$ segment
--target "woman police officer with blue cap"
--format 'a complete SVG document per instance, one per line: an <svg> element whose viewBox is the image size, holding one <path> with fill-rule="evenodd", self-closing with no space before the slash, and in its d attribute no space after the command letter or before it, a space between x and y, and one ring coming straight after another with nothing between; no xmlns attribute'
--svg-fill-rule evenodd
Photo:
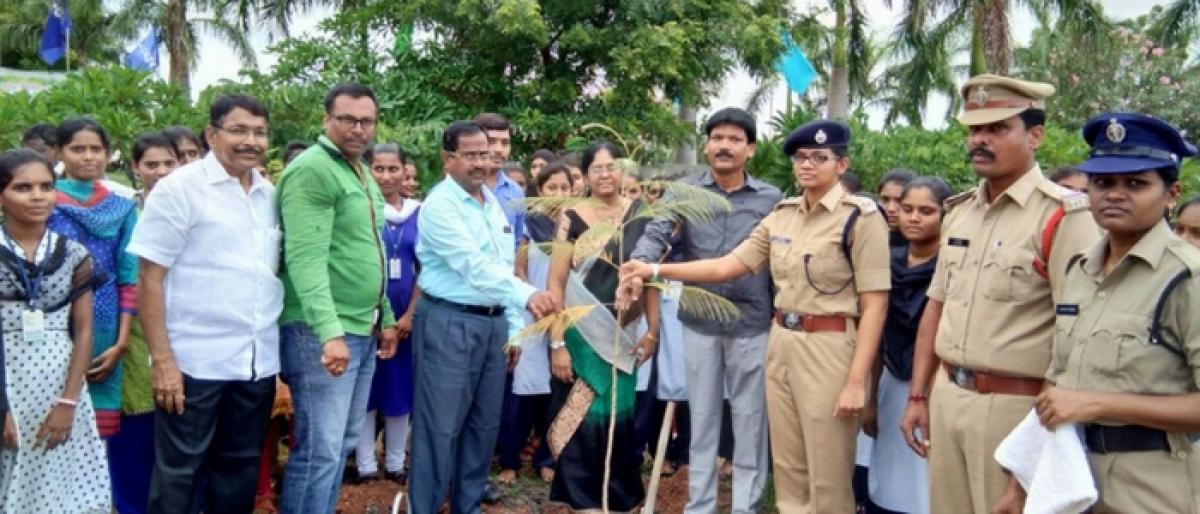
<svg viewBox="0 0 1200 514"><path fill-rule="evenodd" d="M776 506L780 512L852 513L855 508L850 482L854 467L856 436L887 307L891 281L887 223L872 200L847 193L837 179L851 164L847 152L852 132L844 123L820 119L798 127L784 140L783 151L792 159L794 175L804 194L780 202L742 244L723 257L684 263L653 265L633 260L622 265L622 294L637 296L645 279L660 278L696 282L722 282L769 266L775 290L776 320L769 331L765 375L765 386L776 490Z"/></svg>
<svg viewBox="0 0 1200 514"><path fill-rule="evenodd" d="M1046 388L1037 398L1034 405L1042 423L1051 428L1064 423L1078 423L1083 427L1088 458L1101 497L1093 512L1198 512L1200 508L1200 456L1192 442L1200 431L1200 275L1200 251L1173 235L1163 214L1180 193L1180 160L1198 153L1175 128L1158 119L1141 114L1109 113L1092 118L1082 132L1093 151L1079 169L1088 175L1091 214L1106 233L1099 244L1069 260L1063 296L1056 306L1056 330ZM1019 511L1024 494L1013 479L997 510L1001 512Z"/></svg>

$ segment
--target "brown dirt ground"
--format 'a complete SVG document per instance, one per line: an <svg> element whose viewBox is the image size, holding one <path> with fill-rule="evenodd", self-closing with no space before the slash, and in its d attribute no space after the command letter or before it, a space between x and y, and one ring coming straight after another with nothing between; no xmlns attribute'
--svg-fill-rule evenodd
<svg viewBox="0 0 1200 514"><path fill-rule="evenodd" d="M482 506L485 514L567 514L572 511L564 506L550 503L548 499L549 485L536 477L530 468L526 467L514 484L504 487L504 498L496 504ZM342 514L389 514L393 498L403 488L392 482L382 480L358 486L344 485L338 505L338 512ZM687 501L687 468L685 467L673 476L664 478L660 483L656 511L664 513L681 513ZM728 512L730 507L729 488L729 479L721 479L718 503L719 512Z"/></svg>

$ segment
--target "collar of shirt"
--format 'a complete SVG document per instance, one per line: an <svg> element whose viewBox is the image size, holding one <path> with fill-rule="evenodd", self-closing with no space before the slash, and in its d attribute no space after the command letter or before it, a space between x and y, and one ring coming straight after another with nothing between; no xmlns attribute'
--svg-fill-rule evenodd
<svg viewBox="0 0 1200 514"><path fill-rule="evenodd" d="M523 197L523 192L518 184L510 178L508 176L504 171L498 172L496 185L494 191L497 197L504 196L519 197ZM484 189L489 189L485 187Z"/></svg>
<svg viewBox="0 0 1200 514"><path fill-rule="evenodd" d="M743 185L737 190L735 192L747 188L753 191L757 192L763 187L764 183L760 181L756 178L743 171ZM716 187L715 177L710 167L710 169L702 173L699 179L699 183L704 186L711 186Z"/></svg>
<svg viewBox="0 0 1200 514"><path fill-rule="evenodd" d="M209 152L203 159L201 164L205 178L210 184L215 184L226 181L236 182L237 180L225 170L222 164L218 161L213 153ZM256 168L250 171L251 177L251 186L248 193L253 193L264 187L268 184Z"/></svg>
<svg viewBox="0 0 1200 514"><path fill-rule="evenodd" d="M838 182L820 199L814 207L819 206L823 207L828 212L832 212L835 210L842 199L847 194L844 188ZM812 211L808 209L807 201L800 201L800 206L803 211L810 214Z"/></svg>
<svg viewBox="0 0 1200 514"><path fill-rule="evenodd" d="M361 163L351 163L337 146L325 135L319 135L316 142L328 153L330 157L336 161L340 161L345 164L352 171L357 172L362 168Z"/></svg>
<svg viewBox="0 0 1200 514"><path fill-rule="evenodd" d="M1161 220L1137 242L1121 260L1114 269L1124 266L1134 256L1149 265L1153 269L1157 269L1162 260L1167 248L1174 236L1166 222ZM1095 280L1099 281L1103 279L1103 268L1108 249L1110 236L1106 233L1099 242L1084 254L1080 264L1084 272Z"/></svg>
<svg viewBox="0 0 1200 514"><path fill-rule="evenodd" d="M1020 177L995 199L992 203L994 204L1002 198L1006 196L1020 207L1024 207L1036 189L1039 181L1048 180L1043 175L1039 164L1035 162L1032 168ZM984 179L980 184L976 197L976 201L987 204L988 191L988 183Z"/></svg>
<svg viewBox="0 0 1200 514"><path fill-rule="evenodd" d="M484 198L484 202L482 207L477 200L473 197L450 176L446 176L439 187L446 188L447 193L460 202L468 202L481 208L486 210L486 206L497 203L497 196L488 187L481 187L481 191ZM496 187L499 188L499 182Z"/></svg>

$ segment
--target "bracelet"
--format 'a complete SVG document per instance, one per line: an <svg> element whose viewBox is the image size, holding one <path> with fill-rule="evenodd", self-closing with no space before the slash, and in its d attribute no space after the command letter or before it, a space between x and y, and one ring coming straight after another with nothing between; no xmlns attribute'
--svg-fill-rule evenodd
<svg viewBox="0 0 1200 514"><path fill-rule="evenodd" d="M553 341L549 343L549 345L550 349L555 350L562 348L564 348L566 344L565 341Z"/></svg>
<svg viewBox="0 0 1200 514"><path fill-rule="evenodd" d="M656 281L659 279L660 269L660 263L651 263L651 269L652 273L651 278L652 281Z"/></svg>
<svg viewBox="0 0 1200 514"><path fill-rule="evenodd" d="M928 401L928 396L921 394L913 394L908 396L908 402L924 403Z"/></svg>
<svg viewBox="0 0 1200 514"><path fill-rule="evenodd" d="M74 408L78 406L79 402L78 400L73 400L65 398L59 397L54 402L55 405L65 405Z"/></svg>

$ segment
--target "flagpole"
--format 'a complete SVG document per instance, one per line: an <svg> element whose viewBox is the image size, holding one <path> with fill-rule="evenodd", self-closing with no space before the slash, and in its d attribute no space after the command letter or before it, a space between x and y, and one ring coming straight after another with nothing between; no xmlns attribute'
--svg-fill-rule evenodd
<svg viewBox="0 0 1200 514"><path fill-rule="evenodd" d="M65 46L64 53L66 72L70 73L70 57L69 53L70 45L70 38L71 28L69 25L66 30L65 39ZM69 13L69 0L62 0L63 4L64 12Z"/></svg>

